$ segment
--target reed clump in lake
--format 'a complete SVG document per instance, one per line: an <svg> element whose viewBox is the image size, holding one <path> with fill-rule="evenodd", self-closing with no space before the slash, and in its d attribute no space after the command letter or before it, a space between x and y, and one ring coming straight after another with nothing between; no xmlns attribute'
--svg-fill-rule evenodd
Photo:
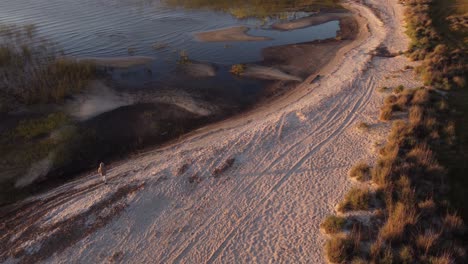
<svg viewBox="0 0 468 264"><path fill-rule="evenodd" d="M78 62L60 57L61 52L57 48L55 44L38 36L35 27L31 25L22 27L13 25L0 25L0 90L3 95L13 97L16 102L28 105L42 103L57 103L74 93L82 91L87 85L89 80L95 77L95 68L93 64Z"/></svg>

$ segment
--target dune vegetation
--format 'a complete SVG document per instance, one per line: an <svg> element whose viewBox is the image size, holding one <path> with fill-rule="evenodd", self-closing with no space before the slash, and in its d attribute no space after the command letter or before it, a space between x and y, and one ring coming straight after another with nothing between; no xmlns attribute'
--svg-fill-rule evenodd
<svg viewBox="0 0 468 264"><path fill-rule="evenodd" d="M406 8L407 33L412 40L407 54L411 59L422 61L421 66L415 69L420 75L426 86L416 89L407 89L402 86L393 88L393 94L386 98L380 114L380 120L393 123L387 142L380 150L377 162L370 170L372 187L376 188L374 192L367 192L359 188L352 189L339 206L339 211L351 211L366 210L368 200L374 200L376 204L381 205L372 211L369 224L364 224L351 217L345 217L347 223L342 225L341 231L332 236L325 246L325 252L329 261L335 263L460 263L466 260L466 228L460 213L466 212L466 207L461 190L466 191L467 184L459 168L466 166L466 155L454 157L455 153L466 151L466 128L466 124L458 120L466 120L466 113L460 118L460 113L467 109L466 101L453 104L452 94L466 94L467 58L467 48L465 40L467 27L462 18L454 20L453 16L464 16L466 10L460 10L463 5L457 5L455 1L429 0L400 1ZM350 177L359 178L368 170L365 164L359 164L350 171ZM441 6L448 8L448 2L452 2L450 12L437 12ZM406 113L407 117L402 119L395 112ZM324 225L329 225L330 217L325 220Z"/></svg>

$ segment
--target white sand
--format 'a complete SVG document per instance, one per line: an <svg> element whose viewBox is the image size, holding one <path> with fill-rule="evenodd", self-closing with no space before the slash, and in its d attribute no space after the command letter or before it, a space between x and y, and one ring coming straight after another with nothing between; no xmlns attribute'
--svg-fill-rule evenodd
<svg viewBox="0 0 468 264"><path fill-rule="evenodd" d="M152 151L114 165L109 172L110 185L96 187L67 199L66 207L62 201L70 191L96 183L100 179L95 175L84 177L34 199L47 198L59 193L63 195L53 199L50 210L54 212L34 222L42 225L67 219L110 196L121 186L134 182L146 184L143 189L123 200L128 206L120 216L67 249L49 257L48 261L56 263L106 263L113 255L120 263L323 263L322 245L326 239L319 233L319 225L352 185L346 174L351 166L359 160L374 160L373 142L385 140L389 124L377 122L378 112L385 94L377 92L379 87L403 84L409 87L419 85L413 72L402 70L411 63L404 57L386 58L372 58L369 54L383 42L392 51L404 50L409 42L402 32L402 7L397 4L397 0L367 0L382 12L384 21L380 21L368 7L355 2L348 2L347 6L358 15L363 31L354 43L340 50L334 60L318 73L324 77L310 85L315 76L311 76L291 93L241 116L195 131L183 139L162 149ZM235 164L218 178L212 177L212 172L230 158L235 158ZM22 243L41 253L43 235ZM360 122L366 122L372 125L370 132L361 132L355 126ZM182 164L188 164L187 171L181 175L177 173ZM190 183L187 178L196 174L200 183Z"/></svg>

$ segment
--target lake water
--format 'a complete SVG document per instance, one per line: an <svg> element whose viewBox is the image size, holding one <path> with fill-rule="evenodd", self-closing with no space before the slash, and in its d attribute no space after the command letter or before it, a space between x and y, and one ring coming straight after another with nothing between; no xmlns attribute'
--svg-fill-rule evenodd
<svg viewBox="0 0 468 264"><path fill-rule="evenodd" d="M174 53L182 50L186 51L191 59L223 64L231 64L245 62L256 61L260 59L260 50L266 47L324 39L334 37L339 28L337 20L317 26L286 32L282 32L268 29L260 19L244 19L240 20L227 13L207 10L187 10L180 8L169 7L160 1L108 0L1 0L0 5L0 22L7 24L35 24L41 34L59 43L67 55L86 56L128 56L128 48L133 48L136 55L142 55L154 57L159 60L173 59ZM193 33L234 26L245 25L251 28L249 34L257 36L266 36L273 39L269 41L234 43L228 48L224 47L226 43L203 43L195 41ZM169 47L159 50L155 50L151 47L156 43L164 43ZM308 14L303 12L291 12L290 17L300 17Z"/></svg>

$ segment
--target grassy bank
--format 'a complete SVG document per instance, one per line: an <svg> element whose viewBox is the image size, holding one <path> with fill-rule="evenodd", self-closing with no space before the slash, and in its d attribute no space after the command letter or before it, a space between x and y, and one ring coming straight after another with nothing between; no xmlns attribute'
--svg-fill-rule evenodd
<svg viewBox="0 0 468 264"><path fill-rule="evenodd" d="M461 5L453 5L451 11L440 12L440 8L449 6L447 1L415 0L404 1L406 11L407 33L412 40L407 55L414 60L422 60L422 65L416 69L426 86L416 89L393 88L394 94L387 97L379 118L384 122L394 122L386 145L380 150L377 164L371 169L365 164L358 164L351 172L349 176L366 181L368 175L372 184L367 189L353 190L345 197L339 208L347 211L372 209L370 223L364 223L353 217L344 217L338 221L331 217L327 218L323 225L323 230L332 236L325 246L328 261L336 263L348 262L362 263L460 263L466 260L465 226L458 212L464 210L462 203L462 190L466 190L466 179L462 175L466 160L466 137L466 115L462 114L467 104L459 99L466 93L466 46L464 42L464 27L456 30L454 26L446 21L449 16L457 15L456 9ZM396 111L407 113L407 118L396 120Z"/></svg>
<svg viewBox="0 0 468 264"><path fill-rule="evenodd" d="M448 174L451 187L450 197L454 206L458 208L465 221L468 222L468 206L466 203L465 193L468 188L468 177L465 176L468 169L468 90L465 82L462 87L451 89L448 100L450 106L452 110L448 117L455 125L455 141L450 147L438 149L441 153L440 160L448 170ZM468 38L468 2L461 0L437 0L431 13L436 28L445 44L452 49L459 49L463 51L465 58L462 62L465 68L464 73L466 77Z"/></svg>

